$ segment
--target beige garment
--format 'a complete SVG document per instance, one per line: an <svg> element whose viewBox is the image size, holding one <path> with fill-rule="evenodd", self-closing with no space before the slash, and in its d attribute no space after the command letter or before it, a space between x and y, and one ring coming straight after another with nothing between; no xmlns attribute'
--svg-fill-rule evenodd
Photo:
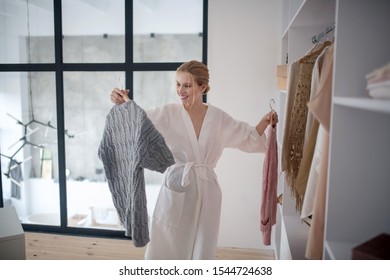
<svg viewBox="0 0 390 280"><path fill-rule="evenodd" d="M324 59L324 61L321 78L319 84L317 95L312 101L308 103L309 110L311 110L313 114L325 131L323 135L323 150L320 165L318 182L314 198L313 214L312 221L310 228L306 251L306 257L309 259L321 259L323 255L324 239L325 210L326 202L327 178L329 143L330 120L332 96L333 55L334 51L334 46L332 43Z"/></svg>
<svg viewBox="0 0 390 280"><path fill-rule="evenodd" d="M309 102L314 99L317 94L318 86L320 79L321 74L323 65L323 61L329 47L325 47L322 52L318 57L316 61L315 62L312 75L311 85L311 89L310 100ZM311 132L312 125L315 118L314 117L311 111L308 111L306 126L305 137L305 142L307 141Z"/></svg>
<svg viewBox="0 0 390 280"><path fill-rule="evenodd" d="M305 192L304 198L301 211L301 219L306 220L309 224L312 222L310 217L313 215L313 211L315 199L315 195L318 183L318 179L320 171L320 165L323 151L324 141L324 133L326 132L323 126L319 125L317 132L316 142L311 163L307 181L307 186ZM316 119L314 120L318 123Z"/></svg>
<svg viewBox="0 0 390 280"><path fill-rule="evenodd" d="M306 188L315 147L316 143L317 136L319 124L310 111L308 111L307 118L302 159L300 165L295 183L295 188L301 202L298 209L300 211L302 210ZM323 60L327 51L328 47L325 47L321 54L320 54L315 62L312 75L310 100L313 100L317 93L318 86L321 74L323 64Z"/></svg>
<svg viewBox="0 0 390 280"><path fill-rule="evenodd" d="M325 131L324 135L323 150L320 166L318 181L318 186L315 195L315 203L313 211L313 216L311 224L309 231L309 235L305 254L306 258L311 259L322 259L323 254L324 238L324 224L326 201L326 191L328 163L329 143L329 133Z"/></svg>
<svg viewBox="0 0 390 280"><path fill-rule="evenodd" d="M322 70L323 76L320 80L316 97L307 104L309 109L313 114L315 118L319 120L320 124L329 132L330 128L330 119L332 96L332 81L333 67L333 63L334 43L328 49L324 59Z"/></svg>
<svg viewBox="0 0 390 280"><path fill-rule="evenodd" d="M295 187L298 194L303 202L300 209L302 214L302 208L304 203L304 199L310 171L312 163L318 133L319 123L316 119L313 119L311 129L306 129L310 131L310 133L304 147L303 155L298 173L295 184Z"/></svg>

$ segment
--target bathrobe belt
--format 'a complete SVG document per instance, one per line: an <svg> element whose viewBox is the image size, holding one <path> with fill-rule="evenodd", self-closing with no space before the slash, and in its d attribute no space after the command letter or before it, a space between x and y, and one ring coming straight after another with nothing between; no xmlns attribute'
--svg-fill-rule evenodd
<svg viewBox="0 0 390 280"><path fill-rule="evenodd" d="M184 166L183 174L182 175L182 179L181 183L182 187L184 187L188 186L190 182L189 179L189 175L191 168L196 168L200 167L209 169L213 172L214 168L212 165L204 163L188 162L186 163L176 164L179 166ZM205 173L203 169L201 172L197 172L196 175L200 177L200 178L204 180L208 180L209 179L206 175L206 171Z"/></svg>

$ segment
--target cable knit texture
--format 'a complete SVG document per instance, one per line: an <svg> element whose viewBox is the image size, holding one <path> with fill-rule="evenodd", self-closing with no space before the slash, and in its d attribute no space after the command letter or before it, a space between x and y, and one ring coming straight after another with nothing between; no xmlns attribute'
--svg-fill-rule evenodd
<svg viewBox="0 0 390 280"><path fill-rule="evenodd" d="M114 205L118 213L119 218L126 231L124 235L132 237L134 246L139 247L143 247L150 241L149 235L147 205L144 174L144 168L162 173L170 166L174 163L173 155L167 146L163 137L156 129L146 114L144 110L133 101L130 101L120 105L114 106L106 117L106 121L102 139L99 147L98 154L103 163Z"/></svg>

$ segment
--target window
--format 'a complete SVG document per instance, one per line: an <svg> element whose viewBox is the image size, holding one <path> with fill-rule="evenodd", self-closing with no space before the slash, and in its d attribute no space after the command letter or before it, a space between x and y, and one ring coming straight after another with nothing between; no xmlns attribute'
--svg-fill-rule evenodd
<svg viewBox="0 0 390 280"><path fill-rule="evenodd" d="M106 116L112 106L109 95L113 87L127 87L133 99L145 109L176 101L174 76L176 68L184 61L194 59L207 63L207 0L188 0L183 8L182 0L82 0L42 1L22 0L14 1L0 0L0 40L5 43L0 45L0 149L1 154L0 207L14 206L26 229L40 229L49 231L123 236L123 229L117 218L101 162L97 156ZM153 209L162 175L151 171L145 171L146 176L149 216Z"/></svg>

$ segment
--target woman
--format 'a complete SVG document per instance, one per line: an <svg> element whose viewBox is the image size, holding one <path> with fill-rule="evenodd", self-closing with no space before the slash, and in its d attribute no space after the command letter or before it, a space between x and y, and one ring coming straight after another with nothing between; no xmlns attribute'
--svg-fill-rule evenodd
<svg viewBox="0 0 390 280"><path fill-rule="evenodd" d="M221 155L224 148L237 148L246 152L264 152L266 148L266 138L264 132L268 125L278 123L278 116L274 111L265 115L255 127L243 122L235 120L226 113L210 104L204 104L201 97L209 91L209 72L206 65L197 61L190 61L183 64L177 69L176 78L176 90L181 103L169 104L146 113L157 129L163 136L175 159L175 164L168 168L156 204L150 228L150 241L147 247L145 259L214 259L216 251L221 209L221 192L214 169ZM112 92L111 99L116 105L128 100L127 91L115 88Z"/></svg>

